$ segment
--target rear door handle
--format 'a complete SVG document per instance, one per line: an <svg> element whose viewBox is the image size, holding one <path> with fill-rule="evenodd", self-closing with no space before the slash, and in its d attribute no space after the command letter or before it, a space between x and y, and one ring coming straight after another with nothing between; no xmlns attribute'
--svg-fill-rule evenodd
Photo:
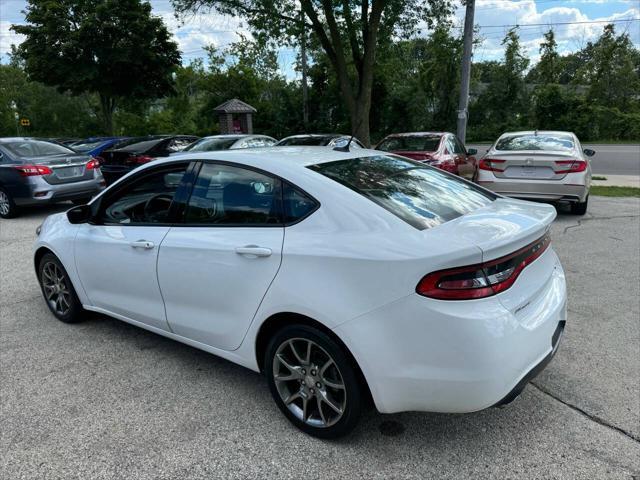
<svg viewBox="0 0 640 480"><path fill-rule="evenodd" d="M237 247L234 251L238 254L250 257L267 257L272 254L272 250L268 248L260 247L252 245L249 245L244 247Z"/></svg>
<svg viewBox="0 0 640 480"><path fill-rule="evenodd" d="M153 242L144 240L139 240L137 241L131 242L130 245L132 248L153 249L155 245L154 244Z"/></svg>

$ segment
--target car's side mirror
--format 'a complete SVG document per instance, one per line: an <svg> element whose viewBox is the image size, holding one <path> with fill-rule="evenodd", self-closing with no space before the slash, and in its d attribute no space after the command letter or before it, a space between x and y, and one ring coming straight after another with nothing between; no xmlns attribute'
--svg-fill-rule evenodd
<svg viewBox="0 0 640 480"><path fill-rule="evenodd" d="M467 149L467 154L470 155L476 155L478 152L478 150L474 148L471 148Z"/></svg>
<svg viewBox="0 0 640 480"><path fill-rule="evenodd" d="M77 224L88 223L91 218L92 214L92 210L90 206L85 204L74 207L67 211L67 215L68 221L72 224Z"/></svg>
<svg viewBox="0 0 640 480"><path fill-rule="evenodd" d="M594 156L596 152L593 150L588 148L583 150L584 154L590 157Z"/></svg>

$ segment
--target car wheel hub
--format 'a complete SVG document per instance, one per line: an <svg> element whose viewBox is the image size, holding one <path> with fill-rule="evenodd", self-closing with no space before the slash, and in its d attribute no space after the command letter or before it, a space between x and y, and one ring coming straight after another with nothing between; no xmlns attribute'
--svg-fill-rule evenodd
<svg viewBox="0 0 640 480"><path fill-rule="evenodd" d="M8 214L10 209L10 205L8 196L4 193L4 192L0 191L0 212L4 215Z"/></svg>
<svg viewBox="0 0 640 480"><path fill-rule="evenodd" d="M71 295L70 291L67 287L66 280L66 276L58 265L52 262L47 262L43 267L41 277L42 284L46 299L52 309L59 315L65 315L71 310Z"/></svg>
<svg viewBox="0 0 640 480"><path fill-rule="evenodd" d="M289 411L305 423L315 427L324 428L334 425L341 419L345 411L347 398L345 385L341 374L333 358L321 347L316 343L308 339L300 338L285 340L278 348L273 360L273 377L280 397Z"/></svg>

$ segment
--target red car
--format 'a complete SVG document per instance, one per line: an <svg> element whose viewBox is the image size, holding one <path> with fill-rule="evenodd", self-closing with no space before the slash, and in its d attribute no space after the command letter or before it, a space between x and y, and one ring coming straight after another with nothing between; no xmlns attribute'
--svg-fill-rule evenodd
<svg viewBox="0 0 640 480"><path fill-rule="evenodd" d="M467 150L454 134L447 132L414 132L394 134L385 137L375 148L379 150L404 156L433 166L454 174L470 179L475 176L476 168L476 160L474 156L477 152L476 148Z"/></svg>

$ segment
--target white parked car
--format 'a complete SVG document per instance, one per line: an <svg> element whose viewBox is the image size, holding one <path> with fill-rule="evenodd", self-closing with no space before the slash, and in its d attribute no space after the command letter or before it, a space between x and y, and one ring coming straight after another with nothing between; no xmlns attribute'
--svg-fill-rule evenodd
<svg viewBox="0 0 640 480"><path fill-rule="evenodd" d="M82 320L85 310L103 313L217 355L265 374L276 404L293 423L306 432L323 438L343 435L356 425L364 399L370 395L380 413L414 410L441 412L471 412L512 401L554 354L567 316L564 270L550 245L549 226L556 214L552 206L504 198L441 170L398 156L360 148L345 152L319 147L276 147L265 150L241 150L194 154L153 162L133 171L87 204L45 219L35 245L35 265L46 303L57 318L67 323Z"/></svg>
<svg viewBox="0 0 640 480"><path fill-rule="evenodd" d="M583 150L578 139L573 133L556 131L505 132L492 146L478 164L477 183L493 191L507 196L526 199L570 203L572 213L582 215L586 213L591 182L591 166L588 158L596 153L588 148Z"/></svg>

